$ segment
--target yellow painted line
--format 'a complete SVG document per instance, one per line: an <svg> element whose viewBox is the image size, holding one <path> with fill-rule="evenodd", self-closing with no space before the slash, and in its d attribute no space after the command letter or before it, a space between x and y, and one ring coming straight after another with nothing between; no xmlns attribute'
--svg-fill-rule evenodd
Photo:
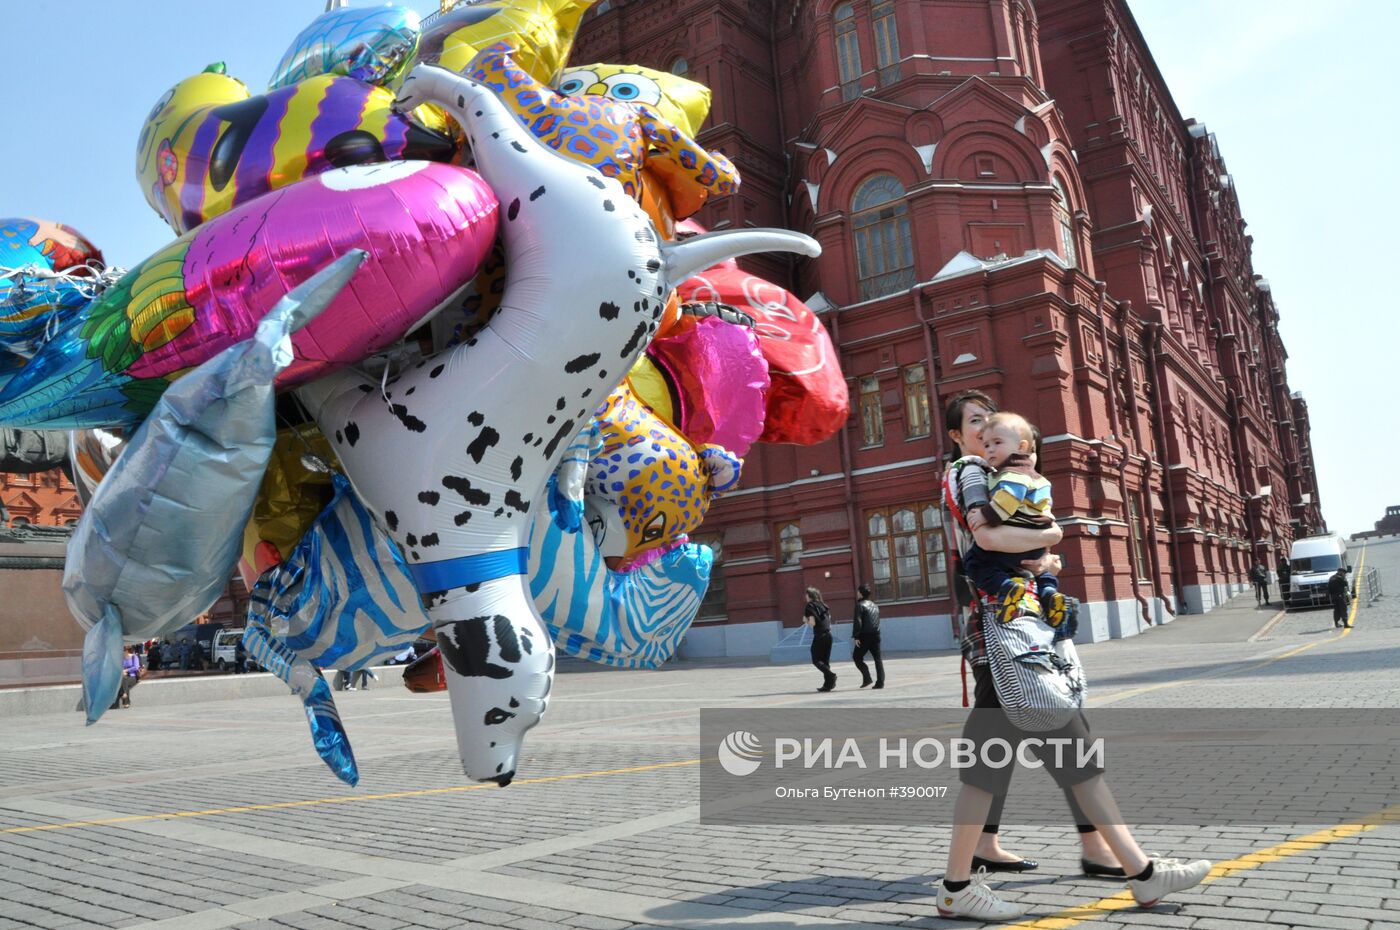
<svg viewBox="0 0 1400 930"><path fill-rule="evenodd" d="M1202 884L1250 870L1328 845L1334 842L1371 831L1386 823L1400 821L1400 804L1380 811L1361 822L1342 824L1289 840L1274 846L1224 862L1215 864ZM1106 912L1130 909L1138 906L1130 891L1125 891L1089 904L1068 908L1049 916L1007 925L1005 930L1064 930L1084 921L1094 919Z"/></svg>
<svg viewBox="0 0 1400 930"><path fill-rule="evenodd" d="M1282 621L1287 614L1286 608L1281 610L1268 620L1264 626L1259 629L1256 633L1250 636L1247 642L1254 642L1267 636L1269 632Z"/></svg>
<svg viewBox="0 0 1400 930"><path fill-rule="evenodd" d="M486 783L474 783L466 785L367 795L356 795L201 810L171 812L1 829L0 834L13 834L162 820L287 809L333 804L429 796L488 789L499 789L497 785ZM584 772L517 780L510 787L636 773L696 765L702 760L693 759L600 771Z"/></svg>

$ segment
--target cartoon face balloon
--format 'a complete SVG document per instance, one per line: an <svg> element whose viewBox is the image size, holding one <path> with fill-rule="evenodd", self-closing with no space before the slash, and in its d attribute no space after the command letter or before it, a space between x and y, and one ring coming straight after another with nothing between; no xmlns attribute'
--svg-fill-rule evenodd
<svg viewBox="0 0 1400 930"><path fill-rule="evenodd" d="M571 95L590 95L606 97L624 103L649 105L688 135L695 136L709 112L711 100L710 88L681 76L634 65L598 64L571 67L565 70L554 85L560 93Z"/></svg>
<svg viewBox="0 0 1400 930"><path fill-rule="evenodd" d="M739 173L722 153L706 150L686 132L651 108L626 102L583 98L556 92L536 80L516 62L507 45L496 45L482 51L471 64L470 77L495 91L520 122L547 145L569 158L597 168L605 176L619 179L630 198L640 198L640 172L648 169L665 189L675 217L686 217L698 210L710 195L722 196L733 192L739 185Z"/></svg>
<svg viewBox="0 0 1400 930"><path fill-rule="evenodd" d="M350 77L322 75L261 95L249 96L246 86L221 72L222 65L210 65L214 69L183 80L158 100L141 132L136 155L137 175L148 203L178 232L183 233L264 193L336 167L404 159L452 161L457 143L447 134L431 130L391 110L393 93Z"/></svg>
<svg viewBox="0 0 1400 930"><path fill-rule="evenodd" d="M717 445L698 450L643 405L625 382L612 392L595 417L603 440L602 452L591 461L586 491L585 512L595 540L604 555L630 564L647 553L669 546L701 524L713 497L736 486L743 462Z"/></svg>

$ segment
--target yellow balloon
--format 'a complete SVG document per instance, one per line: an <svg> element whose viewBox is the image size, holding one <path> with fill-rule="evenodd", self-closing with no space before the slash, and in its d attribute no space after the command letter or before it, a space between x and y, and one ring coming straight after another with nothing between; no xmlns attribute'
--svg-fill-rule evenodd
<svg viewBox="0 0 1400 930"><path fill-rule="evenodd" d="M476 3L461 3L427 23L420 37L416 61L434 64L460 73L480 50L496 42L507 42L514 50L513 59L517 65L543 83L550 83L567 61L582 17L593 0L490 0Z"/></svg>
<svg viewBox="0 0 1400 930"><path fill-rule="evenodd" d="M586 94L608 97L622 102L648 104L691 137L695 136L709 113L712 92L706 86L680 76L635 65L591 64L570 67L561 74L555 86L562 93L575 95Z"/></svg>

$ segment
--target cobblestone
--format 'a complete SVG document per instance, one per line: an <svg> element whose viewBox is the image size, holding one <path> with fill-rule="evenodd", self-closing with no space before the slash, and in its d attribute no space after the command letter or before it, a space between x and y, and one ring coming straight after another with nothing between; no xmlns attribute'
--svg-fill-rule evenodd
<svg viewBox="0 0 1400 930"><path fill-rule="evenodd" d="M304 716L293 700L264 698L186 707L141 707L85 729L78 714L0 721L0 831L0 858L0 928L118 927L184 916L249 930L548 928L636 930L673 926L702 907L710 926L727 927L745 915L762 928L885 926L951 928L959 925L939 918L935 900L949 833L943 823L882 827L704 825L694 815L700 766L691 764L630 774L595 774L698 758L696 712L700 706L958 707L960 690L956 657L890 654L886 691L807 694L811 669L677 661L656 673L560 671L547 721L529 737L519 783L504 791L463 783L445 697L377 689L338 697L364 778L354 790L335 783L309 749ZM1400 930L1400 824L1390 823L1302 850L1280 845L1325 825L1156 825L1134 831L1152 852L1235 861L1239 871L1145 910L1075 910L1121 893L1122 884L1079 878L1076 836L1069 825L1007 822L1001 835L1008 848L1043 861L1039 872L991 879L1040 918L1074 917L1073 930L1160 928L1164 930ZM1355 631L1336 639L1323 612L1290 615L1258 641L1248 639L1272 614L1231 606L1132 638L1083 648L1095 707L1343 707L1361 693L1380 706L1400 707L1393 657L1400 649L1400 597L1361 611ZM1380 565L1391 590L1400 591L1400 544L1368 549L1368 565ZM1158 785L1115 786L1122 799L1137 791L1186 791L1197 774L1165 768ZM327 901L307 908L305 896L265 918L242 920L219 908L257 905L265 915L289 892L313 893ZM1035 778L1019 776L1012 795L1032 796ZM1260 862L1243 857L1277 846L1283 851ZM531 785L541 776L576 776Z"/></svg>

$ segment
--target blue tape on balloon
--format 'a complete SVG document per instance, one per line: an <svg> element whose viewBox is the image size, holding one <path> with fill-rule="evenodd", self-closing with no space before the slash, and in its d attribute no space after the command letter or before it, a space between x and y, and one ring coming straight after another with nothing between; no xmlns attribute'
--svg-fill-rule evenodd
<svg viewBox="0 0 1400 930"><path fill-rule="evenodd" d="M419 591L425 594L443 591L517 574L526 574L528 564L528 548L521 547L436 562L407 565L408 569Z"/></svg>

